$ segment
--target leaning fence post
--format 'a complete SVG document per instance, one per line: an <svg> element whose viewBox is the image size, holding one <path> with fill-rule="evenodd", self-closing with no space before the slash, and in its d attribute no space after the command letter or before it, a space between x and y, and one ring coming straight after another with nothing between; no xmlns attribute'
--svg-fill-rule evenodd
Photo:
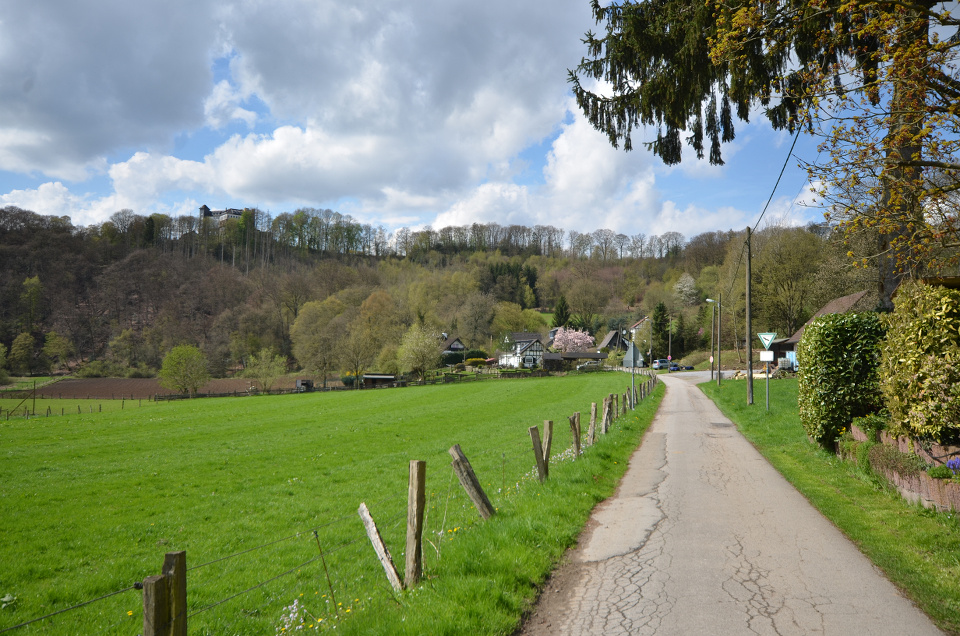
<svg viewBox="0 0 960 636"><path fill-rule="evenodd" d="M411 460L409 466L408 507L407 516L407 530L405 560L405 586L409 588L418 584L422 575L422 536L425 500L425 480L426 462L421 460Z"/></svg>
<svg viewBox="0 0 960 636"><path fill-rule="evenodd" d="M574 457L579 457L581 453L580 428L579 423L579 414L578 412L568 417L570 426L574 452Z"/></svg>
<svg viewBox="0 0 960 636"><path fill-rule="evenodd" d="M403 587L389 551L384 543L373 519L366 505L362 502L359 507L358 513L361 518L367 534L390 583L396 591L401 591Z"/></svg>
<svg viewBox="0 0 960 636"><path fill-rule="evenodd" d="M612 405L612 395L611 395L604 399L601 423L601 432L606 435L609 431Z"/></svg>
<svg viewBox="0 0 960 636"><path fill-rule="evenodd" d="M596 426L597 408L597 403L592 401L591 406L591 412L589 425L587 439L587 445L593 445L595 441Z"/></svg>
<svg viewBox="0 0 960 636"><path fill-rule="evenodd" d="M620 398L619 394L610 394L614 401L613 404L614 409L613 410L613 415L612 419L618 418L620 415Z"/></svg>
<svg viewBox="0 0 960 636"><path fill-rule="evenodd" d="M469 461L463 453L460 444L456 444L448 450L453 459L452 466L461 484L474 504L483 519L488 519L494 515L495 511L483 489Z"/></svg>
<svg viewBox="0 0 960 636"><path fill-rule="evenodd" d="M546 467L543 458L543 449L541 443L539 430L537 426L533 426L528 429L532 442L538 474L539 481L542 483L546 478Z"/></svg>
<svg viewBox="0 0 960 636"><path fill-rule="evenodd" d="M543 454L545 473L546 477L549 477L549 467L554 425L553 420L544 420L544 443Z"/></svg>

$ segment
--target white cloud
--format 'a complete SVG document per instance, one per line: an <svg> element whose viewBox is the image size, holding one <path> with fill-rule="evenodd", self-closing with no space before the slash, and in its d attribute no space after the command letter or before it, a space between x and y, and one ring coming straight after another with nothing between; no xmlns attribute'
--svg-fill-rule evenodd
<svg viewBox="0 0 960 636"><path fill-rule="evenodd" d="M212 92L204 102L204 112L206 124L212 128L219 129L233 121L238 120L242 121L249 127L253 127L257 120L257 113L243 108L239 105L246 97L239 92L226 80L221 80L214 87Z"/></svg>
<svg viewBox="0 0 960 636"><path fill-rule="evenodd" d="M464 0L372 0L360 4L323 0L274 0L224 4L219 0L104 0L95 9L65 0L44 0L5 8L0 37L0 170L37 176L36 187L13 190L3 199L45 213L69 214L82 223L103 220L119 208L193 214L198 199L213 206L248 204L284 212L300 205L336 208L366 222L388 225L460 225L475 222L546 224L585 232L604 227L628 233L678 231L707 224L711 230L746 224L743 213L726 206L733 196L724 192L702 206L674 189L708 188L729 172L700 161L686 161L679 168L666 168L639 143L631 154L615 149L582 118L570 97L565 73L586 53L579 38L595 24L584 0L491 0L481 3ZM739 160L748 136L724 147L725 158ZM85 180L104 173L110 178L108 191ZM187 139L190 160L172 149ZM530 154L543 143L551 148L545 158ZM228 136L239 122L249 128L248 134ZM542 178L528 184L530 171L542 168Z"/></svg>

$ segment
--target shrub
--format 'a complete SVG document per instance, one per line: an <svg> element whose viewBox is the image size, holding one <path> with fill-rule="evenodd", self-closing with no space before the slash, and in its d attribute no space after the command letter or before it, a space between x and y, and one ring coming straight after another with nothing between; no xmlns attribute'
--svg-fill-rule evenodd
<svg viewBox="0 0 960 636"><path fill-rule="evenodd" d="M103 360L92 360L76 371L74 375L79 378L123 377L125 374L125 370L122 366Z"/></svg>
<svg viewBox="0 0 960 636"><path fill-rule="evenodd" d="M857 417L852 420L852 424L856 426L869 436L876 438L881 431L885 430L888 426L889 416L881 414L873 414L860 417Z"/></svg>
<svg viewBox="0 0 960 636"><path fill-rule="evenodd" d="M126 375L127 378L152 378L156 376L156 371L147 366L145 363L141 363L134 367L128 368Z"/></svg>
<svg viewBox="0 0 960 636"><path fill-rule="evenodd" d="M464 359L463 354L459 353L447 353L442 355L441 365L446 366L454 365L462 363Z"/></svg>
<svg viewBox="0 0 960 636"><path fill-rule="evenodd" d="M842 429L848 428L853 418L878 412L882 405L878 370L879 344L885 332L876 313L847 313L822 316L807 327L797 349L799 367L798 402L800 418L807 434L821 445L828 446L838 437Z"/></svg>
<svg viewBox="0 0 960 636"><path fill-rule="evenodd" d="M476 367L482 367L486 365L486 358L468 358L465 363L467 366Z"/></svg>
<svg viewBox="0 0 960 636"><path fill-rule="evenodd" d="M936 465L928 468L927 473L931 478L938 479L951 479L954 475L953 471L945 465Z"/></svg>
<svg viewBox="0 0 960 636"><path fill-rule="evenodd" d="M895 311L885 318L887 338L881 349L880 386L892 419L891 432L948 444L960 440L960 291L909 282L903 284L898 291Z"/></svg>
<svg viewBox="0 0 960 636"><path fill-rule="evenodd" d="M481 359L485 360L490 357L486 351L477 349L468 350L463 354L466 360L477 359Z"/></svg>
<svg viewBox="0 0 960 636"><path fill-rule="evenodd" d="M875 444L870 448L869 455L870 463L877 471L890 470L906 477L917 475L927 469L924 462L918 455L905 453L894 447L886 444Z"/></svg>

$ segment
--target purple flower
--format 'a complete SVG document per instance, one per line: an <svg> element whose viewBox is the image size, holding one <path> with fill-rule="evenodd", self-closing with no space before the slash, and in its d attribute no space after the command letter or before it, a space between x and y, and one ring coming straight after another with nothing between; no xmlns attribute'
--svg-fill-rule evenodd
<svg viewBox="0 0 960 636"><path fill-rule="evenodd" d="M955 457L946 462L946 467L950 469L955 475L960 474L960 457Z"/></svg>

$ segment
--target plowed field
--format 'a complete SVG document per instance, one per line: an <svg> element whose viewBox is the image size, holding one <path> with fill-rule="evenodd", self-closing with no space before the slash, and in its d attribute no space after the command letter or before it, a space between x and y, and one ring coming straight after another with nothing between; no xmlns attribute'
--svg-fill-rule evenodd
<svg viewBox="0 0 960 636"><path fill-rule="evenodd" d="M138 379L116 378L90 378L88 379L65 379L37 389L37 395L49 398L78 399L94 398L99 399L144 399L159 395L174 395L178 393L161 387L157 378ZM244 394L254 383L249 379L213 379L201 388L200 394L227 394L231 393ZM284 378L274 383L273 390L284 389L292 389L295 385L295 378Z"/></svg>

